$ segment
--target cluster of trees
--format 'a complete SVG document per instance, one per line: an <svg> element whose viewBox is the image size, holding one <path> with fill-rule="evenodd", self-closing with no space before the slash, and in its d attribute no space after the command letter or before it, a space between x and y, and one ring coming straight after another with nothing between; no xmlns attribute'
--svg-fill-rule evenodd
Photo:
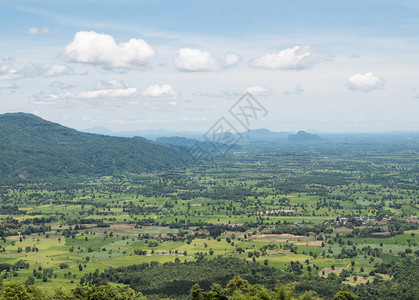
<svg viewBox="0 0 419 300"><path fill-rule="evenodd" d="M17 282L12 282L0 287L0 300L148 300L140 292L136 292L132 289L112 286L94 286L86 288L77 288L69 290L65 290L57 289L52 293L47 292L31 285L23 285Z"/></svg>
<svg viewBox="0 0 419 300"><path fill-rule="evenodd" d="M284 285L278 285L272 290L268 289L264 286L259 284L252 284L238 276L236 276L228 282L224 289L220 285L216 284L210 290L206 292L202 290L198 283L191 288L190 293L192 300L243 300L247 299L264 300L321 300L314 291L307 291L297 298L295 295L295 287L299 284L295 282ZM336 293L333 298L335 300L355 300L356 296L352 293L347 291L343 288L340 292Z"/></svg>
<svg viewBox="0 0 419 300"><path fill-rule="evenodd" d="M347 292L339 293L343 287L360 299L395 299L400 300L410 299L414 300L419 294L419 258L409 258L387 264L379 264L371 273L374 278L374 282L352 286L343 285L346 275L338 276L333 272L327 277L322 277L315 275L301 275L301 263L295 262L289 265L286 272L264 265L230 257L219 257L212 259L200 259L196 261L182 262L178 259L173 263L160 264L155 262L116 268L111 268L103 272L96 271L85 275L81 278L80 283L87 286L107 285L110 281L129 285L132 289L152 298L184 298L191 293L194 299L293 299L293 297L300 299L315 299L320 298L331 299L340 296L336 299L355 299L353 298L343 298ZM237 298L231 298L236 293L227 287L234 284L230 282L236 282L236 285L243 284L249 288L238 291ZM291 298L282 298L278 296L287 290L293 292L287 294ZM392 280L384 280L379 274L387 274L391 276ZM239 276L231 281L234 276Z"/></svg>

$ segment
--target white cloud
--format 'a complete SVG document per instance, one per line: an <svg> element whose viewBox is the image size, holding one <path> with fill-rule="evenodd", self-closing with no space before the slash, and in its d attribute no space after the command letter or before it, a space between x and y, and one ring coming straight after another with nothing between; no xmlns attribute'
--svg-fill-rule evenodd
<svg viewBox="0 0 419 300"><path fill-rule="evenodd" d="M14 84L15 83L10 82L0 82L0 89L14 89L18 87Z"/></svg>
<svg viewBox="0 0 419 300"><path fill-rule="evenodd" d="M332 56L327 53L317 51L313 46L307 45L305 46L297 46L283 50L277 53L268 54L261 57L255 59L250 62L251 66L259 68L284 70L297 70L310 69L313 65L317 63L322 62L329 60Z"/></svg>
<svg viewBox="0 0 419 300"><path fill-rule="evenodd" d="M241 58L238 54L234 53L226 53L225 58L224 66L229 67L239 64L241 60Z"/></svg>
<svg viewBox="0 0 419 300"><path fill-rule="evenodd" d="M55 64L53 64L49 69L44 72L43 76L50 77L61 76L66 75L70 75L74 73L73 71L74 70L69 67L65 65Z"/></svg>
<svg viewBox="0 0 419 300"><path fill-rule="evenodd" d="M374 90L380 89L384 89L386 85L386 81L384 79L377 76L370 72L363 74L356 74L350 77L347 84L347 87L352 90L355 91L366 92L364 93L370 92Z"/></svg>
<svg viewBox="0 0 419 300"><path fill-rule="evenodd" d="M154 49L147 43L143 40L134 38L125 43L116 43L115 39L110 35L97 33L93 31L81 31L76 33L73 41L66 46L63 52L64 57L73 62L85 63L89 64L100 65L106 68L132 68L145 66L155 54Z"/></svg>
<svg viewBox="0 0 419 300"><path fill-rule="evenodd" d="M91 91L83 92L79 93L77 97L80 98L86 99L105 98L126 98L136 96L138 91L136 88L121 88L117 89L111 88L113 89L103 89Z"/></svg>
<svg viewBox="0 0 419 300"><path fill-rule="evenodd" d="M164 84L160 86L157 85L153 85L147 88L142 94L143 96L154 97L175 97L178 95L170 85Z"/></svg>
<svg viewBox="0 0 419 300"><path fill-rule="evenodd" d="M187 48L183 48L179 50L179 51L174 61L175 67L180 70L185 71L195 72L202 71L218 71L221 67L220 63L208 52L197 49Z"/></svg>
<svg viewBox="0 0 419 300"><path fill-rule="evenodd" d="M294 90L287 90L282 93L289 95L293 94L302 95L304 92L304 87L303 89L302 85L297 85L299 86L296 86Z"/></svg>
<svg viewBox="0 0 419 300"><path fill-rule="evenodd" d="M258 86L252 86L246 89L245 92L249 93L254 96L268 96L272 94L272 92L271 90L257 85Z"/></svg>

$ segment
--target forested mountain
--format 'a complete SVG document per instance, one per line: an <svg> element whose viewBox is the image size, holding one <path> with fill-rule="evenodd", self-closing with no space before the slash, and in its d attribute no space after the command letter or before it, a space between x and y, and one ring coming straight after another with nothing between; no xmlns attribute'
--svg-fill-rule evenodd
<svg viewBox="0 0 419 300"><path fill-rule="evenodd" d="M0 182L6 183L22 180L29 181L48 178L87 175L115 175L123 173L137 173L167 169L181 164L181 155L174 149L146 141L140 140L83 133L42 119L34 115L22 113L0 114Z"/></svg>

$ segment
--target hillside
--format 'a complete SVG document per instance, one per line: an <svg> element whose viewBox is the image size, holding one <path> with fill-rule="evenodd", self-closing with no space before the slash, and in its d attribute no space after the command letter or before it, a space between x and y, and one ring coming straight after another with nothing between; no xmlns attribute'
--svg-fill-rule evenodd
<svg viewBox="0 0 419 300"><path fill-rule="evenodd" d="M0 182L14 182L18 180L35 180L43 178L76 176L85 175L114 175L128 172L135 173L163 170L180 165L180 154L173 149L142 140L105 136L83 133L42 119L34 115L22 113L0 114Z"/></svg>

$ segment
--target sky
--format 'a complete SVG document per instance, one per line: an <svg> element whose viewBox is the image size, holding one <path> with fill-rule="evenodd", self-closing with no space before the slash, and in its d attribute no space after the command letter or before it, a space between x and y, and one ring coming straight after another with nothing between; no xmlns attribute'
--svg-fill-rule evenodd
<svg viewBox="0 0 419 300"><path fill-rule="evenodd" d="M0 1L0 112L26 112L80 130L103 126L115 132L164 128L173 131L207 131L222 118L239 131L250 129L265 128L275 131L358 132L419 131L419 2L411 0L315 1L310 0L290 1L222 1L120 0ZM231 110L244 93L250 93L266 113L256 116L247 125L240 122Z"/></svg>

